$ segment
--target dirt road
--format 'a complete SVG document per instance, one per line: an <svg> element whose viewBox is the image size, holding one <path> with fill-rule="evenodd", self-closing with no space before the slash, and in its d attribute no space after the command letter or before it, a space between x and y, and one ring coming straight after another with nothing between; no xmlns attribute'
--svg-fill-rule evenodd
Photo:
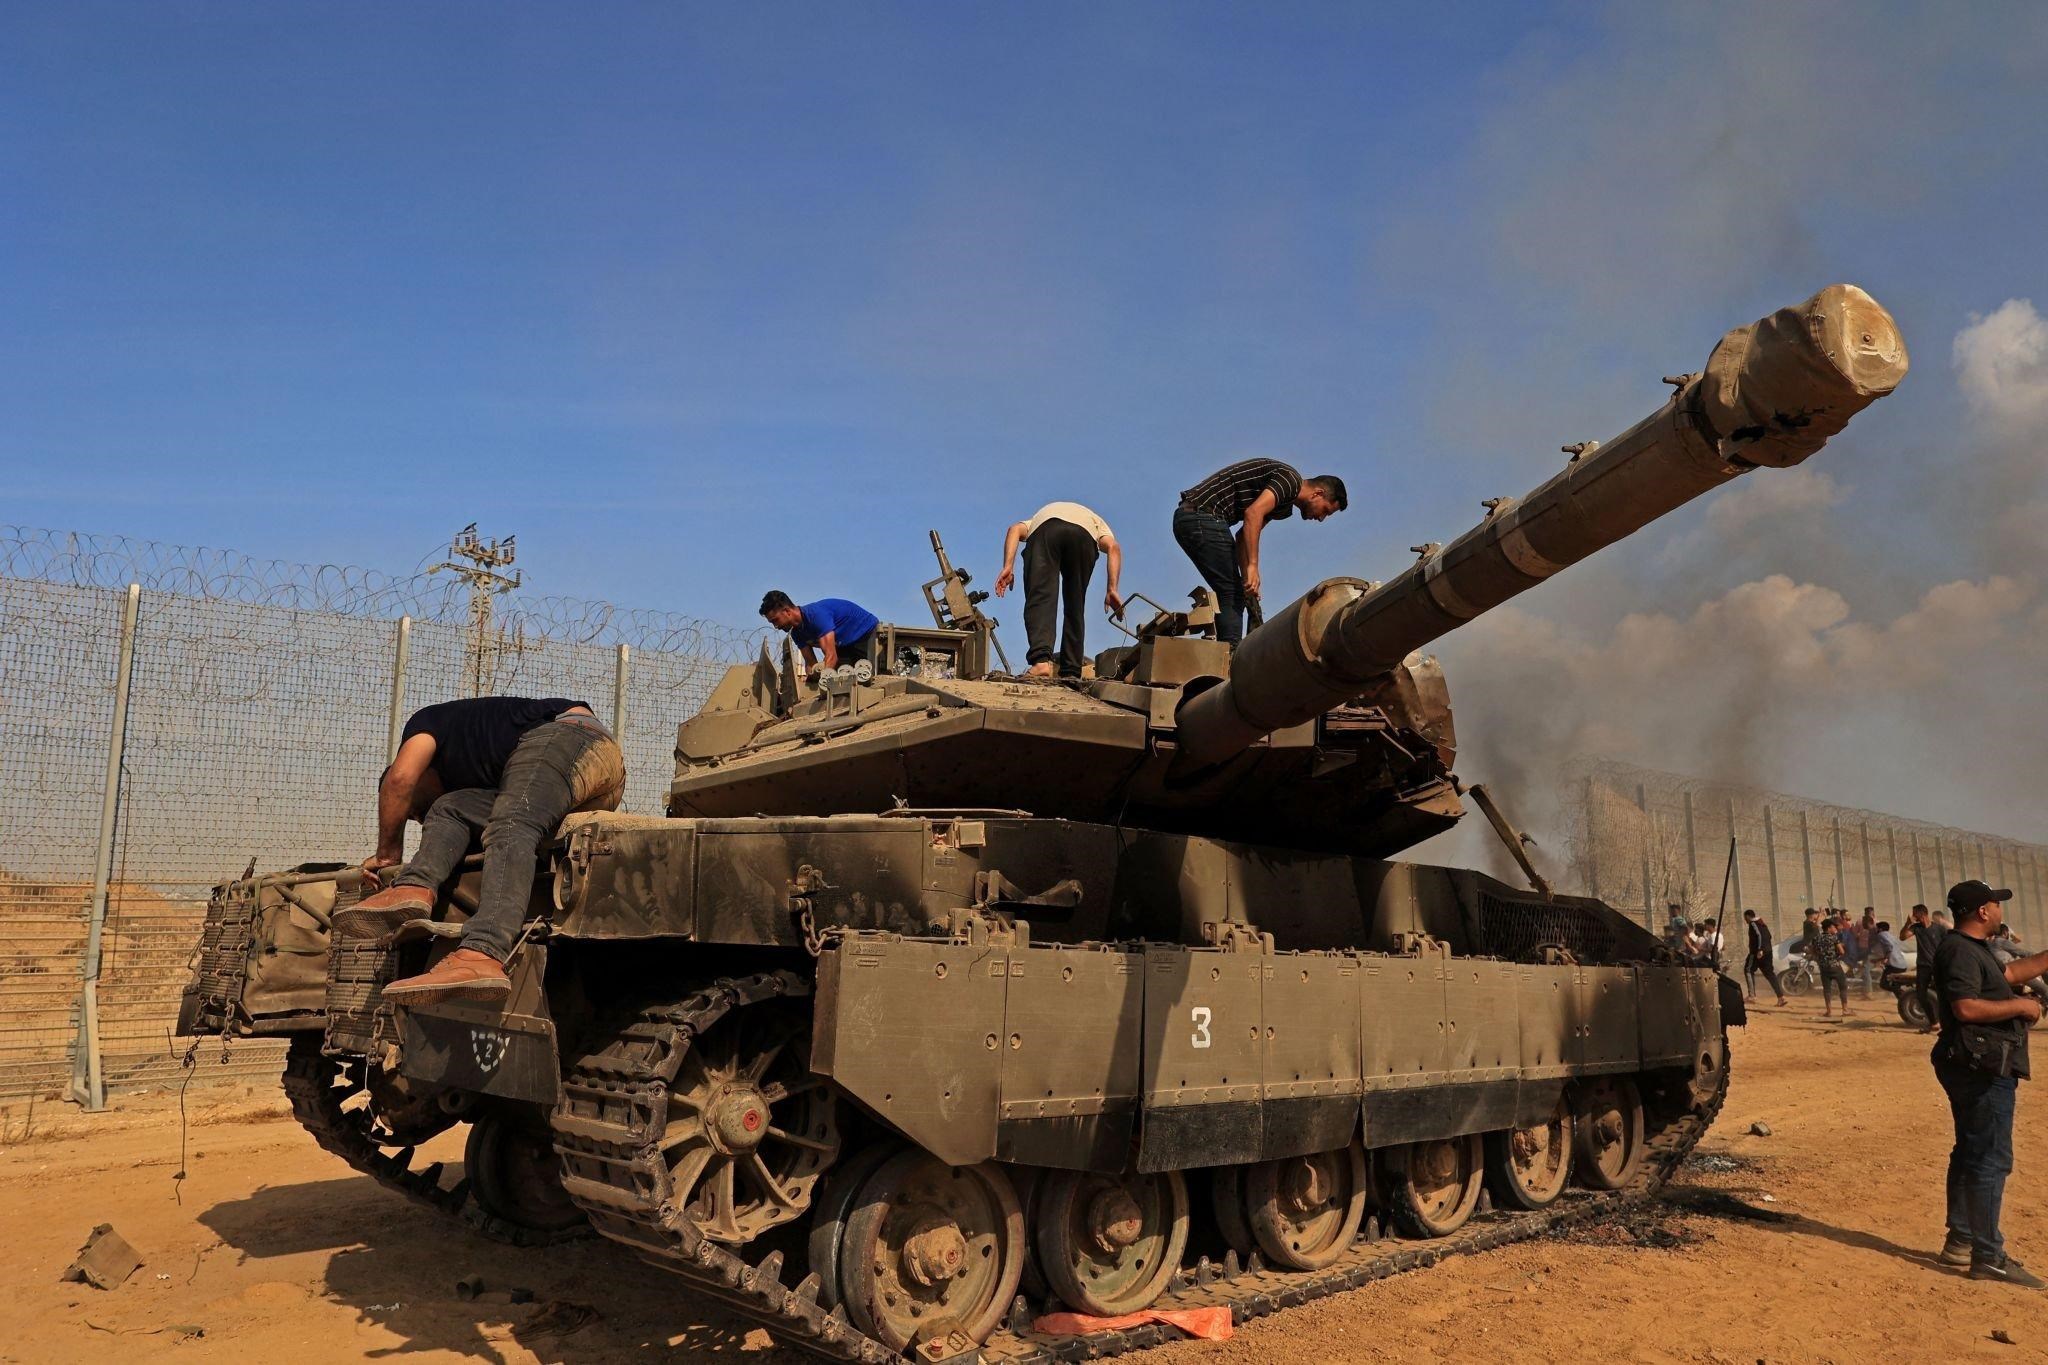
<svg viewBox="0 0 2048 1365"><path fill-rule="evenodd" d="M1946 1109L1925 1061L1926 1043L1876 1007L1842 1028L1805 1003L1766 1009L1734 1045L1735 1090L1674 1201L1656 1218L1448 1263L1249 1325L1224 1345L1182 1343L1141 1357L1149 1364L1519 1359L1737 1363L2048 1359L2048 1298L1971 1282L1931 1261L1941 1234L1941 1171L1948 1144ZM599 1243L549 1251L509 1251L473 1240L321 1154L269 1096L193 1090L182 1170L177 1105L161 1095L98 1118L41 1108L25 1141L20 1109L7 1116L0 1162L0 1282L7 1296L0 1360L332 1361L392 1357L421 1362L607 1362L733 1359L740 1365L782 1365L795 1359L666 1277ZM2023 1093L2005 1227L2016 1253L2048 1268L2048 1118L2037 1093ZM93 1224L112 1221L148 1261L123 1288L108 1293L56 1280ZM1699 1210L1699 1193L1719 1189L1796 1218L1767 1224ZM534 1291L536 1303L458 1299L454 1282L468 1274Z"/></svg>

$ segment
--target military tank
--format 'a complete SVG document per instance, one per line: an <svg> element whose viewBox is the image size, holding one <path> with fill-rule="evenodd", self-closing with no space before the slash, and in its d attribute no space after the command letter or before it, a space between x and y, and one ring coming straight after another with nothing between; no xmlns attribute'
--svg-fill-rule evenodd
<svg viewBox="0 0 2048 1365"><path fill-rule="evenodd" d="M1610 442L1574 446L1563 470L1383 581L1325 580L1230 649L1214 639L1207 604L1157 612L1074 684L1009 676L968 576L941 558L929 626L881 626L866 657L807 681L788 650L732 669L679 732L666 815L574 815L549 853L505 1003L391 1007L380 988L439 953L476 903L473 867L446 888L433 918L394 925L352 910L365 879L342 863L229 881L215 891L180 1031L290 1036L283 1086L318 1142L384 1184L515 1243L597 1234L671 1270L809 1352L845 1360L1057 1360L1117 1354L1176 1336L1157 1311L1219 1307L1242 1319L1611 1212L1658 1189L1712 1121L1729 1086L1726 1029L1743 1021L1742 994L1716 971L1680 965L1649 931L1599 901L1557 893L1525 865L1527 886L1394 857L1465 813L1446 683L1425 646L1687 501L1759 468L1797 465L1903 377L1908 360L1891 317L1862 290L1841 284L1727 335L1656 411ZM461 1174L419 1161L418 1146L467 1124Z"/></svg>

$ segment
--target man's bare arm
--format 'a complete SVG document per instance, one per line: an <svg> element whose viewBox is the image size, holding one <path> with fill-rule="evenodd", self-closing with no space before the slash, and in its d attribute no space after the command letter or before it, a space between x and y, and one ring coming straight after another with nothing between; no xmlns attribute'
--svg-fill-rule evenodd
<svg viewBox="0 0 2048 1365"><path fill-rule="evenodd" d="M2019 1018L2031 1023L2041 1016L2041 1004L2030 997L2016 997L2008 1000L1994 1001L1977 998L1961 998L1948 1001L1949 1010L1958 1021L1971 1024L1992 1023L2015 1018Z"/></svg>
<svg viewBox="0 0 2048 1365"><path fill-rule="evenodd" d="M1120 592L1120 579L1122 564L1122 554L1120 544L1112 537L1103 537L1100 546L1105 551L1107 559L1107 586L1105 605L1115 615L1121 617L1124 606L1124 600Z"/></svg>
<svg viewBox="0 0 2048 1365"><path fill-rule="evenodd" d="M1028 523L1019 521L1007 527L1001 561L1002 567L994 583L994 593L999 598L1005 596L1015 583L1014 563L1018 547L1024 538Z"/></svg>
<svg viewBox="0 0 2048 1365"><path fill-rule="evenodd" d="M838 654L836 642L836 632L827 632L819 638L818 645L823 657L823 667L827 669L836 668L838 664Z"/></svg>
<svg viewBox="0 0 2048 1365"><path fill-rule="evenodd" d="M417 787L431 765L436 749L436 739L430 734L416 734L403 742L380 783L377 810L378 835L375 855L364 865L371 870L395 864L402 860L404 823L412 812Z"/></svg>
<svg viewBox="0 0 2048 1365"><path fill-rule="evenodd" d="M1247 592L1258 594L1261 589L1259 547L1264 525L1277 506L1277 496L1271 488L1262 492L1246 509L1238 540L1238 553L1240 568Z"/></svg>
<svg viewBox="0 0 2048 1365"><path fill-rule="evenodd" d="M2019 986L2048 971L2048 950L2010 961L2004 968L2005 978L2010 985Z"/></svg>

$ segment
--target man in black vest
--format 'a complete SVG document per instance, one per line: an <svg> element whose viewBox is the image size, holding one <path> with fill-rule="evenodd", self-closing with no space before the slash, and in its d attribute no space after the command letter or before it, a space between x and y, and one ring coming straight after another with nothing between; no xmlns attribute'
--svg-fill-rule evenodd
<svg viewBox="0 0 2048 1365"><path fill-rule="evenodd" d="M2012 1167L2012 1132L2018 1081L2030 1076L2027 1047L2029 1029L2042 1015L2041 1003L2016 993L2015 986L2048 969L2048 952L2001 965L1985 943L2003 923L2003 904L2013 892L1969 879L1951 888L1947 900L1956 925L1943 939L1933 965L1941 1032L1930 1059L1951 1106L1955 1137L1947 1171L1947 1236L1939 1258L1944 1264L1969 1267L1970 1278L2040 1289L2047 1286L2006 1252L1999 1228L2003 1189Z"/></svg>

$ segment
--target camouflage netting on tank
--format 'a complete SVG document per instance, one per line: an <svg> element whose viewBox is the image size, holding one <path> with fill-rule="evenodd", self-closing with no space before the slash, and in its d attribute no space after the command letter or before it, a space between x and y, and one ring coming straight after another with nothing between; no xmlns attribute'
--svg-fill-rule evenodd
<svg viewBox="0 0 2048 1365"><path fill-rule="evenodd" d="M479 691L579 696L610 722L626 645L624 746L629 770L628 810L659 812L673 765L674 726L698 707L728 662L753 654L760 635L676 615L557 597L499 597L488 633L472 630L466 588L444 575L391 576L357 568L300 565L208 549L0 527L0 830L0 1100L59 1092L72 1069L126 586L141 585L123 774L99 987L101 1044L108 1087L129 1090L177 1078L169 1032L209 887L247 867L363 857L372 838L372 791L386 751L399 616L413 617L401 710ZM210 1047L201 1077L246 1079L278 1069L277 1045L238 1044L223 1068Z"/></svg>
<svg viewBox="0 0 2048 1365"><path fill-rule="evenodd" d="M1689 915L1714 914L1727 881L1727 916L1736 921L1744 908L1755 909L1779 938L1798 931L1805 907L1874 908L1879 918L1899 925L1915 902L1940 909L1948 886L1970 876L2016 891L2007 917L2024 940L2037 943L2048 930L2048 846L1898 816L1599 760L1583 760L1570 765L1559 796L1568 822L1569 888L1604 899L1653 929L1663 922L1665 905L1682 904ZM1731 831L1736 851L1731 870L1729 855Z"/></svg>

